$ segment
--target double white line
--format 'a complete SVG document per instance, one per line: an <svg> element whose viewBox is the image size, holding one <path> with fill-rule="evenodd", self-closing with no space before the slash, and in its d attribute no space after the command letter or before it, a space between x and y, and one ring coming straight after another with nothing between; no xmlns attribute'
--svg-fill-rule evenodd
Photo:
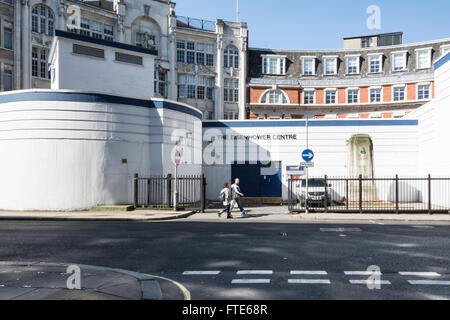
<svg viewBox="0 0 450 320"><path fill-rule="evenodd" d="M288 279L288 283L291 284L331 284L331 281L327 279ZM318 276L322 275L324 276L328 274L326 271L311 271L303 270L297 271L299 270L295 270L290 272L291 275L300 275L304 276L307 275Z"/></svg>
<svg viewBox="0 0 450 320"><path fill-rule="evenodd" d="M450 281L436 280L408 280L408 282L412 285L429 285L450 286ZM399 272L400 275L405 276L411 276L427 278L436 278L441 276L439 273L435 272Z"/></svg>

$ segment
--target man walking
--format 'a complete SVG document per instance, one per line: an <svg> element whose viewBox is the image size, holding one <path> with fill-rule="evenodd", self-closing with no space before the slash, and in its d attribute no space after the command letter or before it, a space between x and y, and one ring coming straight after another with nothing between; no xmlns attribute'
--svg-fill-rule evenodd
<svg viewBox="0 0 450 320"><path fill-rule="evenodd" d="M241 179L237 178L235 179L235 183L231 186L232 200L229 211L229 215L231 215L233 209L236 203L237 203L238 206L241 212L242 216L246 216L246 213L242 206L240 202L240 198L244 196L244 195L241 191L239 186L240 180Z"/></svg>

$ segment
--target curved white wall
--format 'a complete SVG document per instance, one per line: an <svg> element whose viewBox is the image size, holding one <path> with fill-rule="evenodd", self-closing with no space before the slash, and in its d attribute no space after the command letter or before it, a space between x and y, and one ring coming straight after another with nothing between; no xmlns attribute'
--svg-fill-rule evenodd
<svg viewBox="0 0 450 320"><path fill-rule="evenodd" d="M0 209L13 210L81 210L104 204L132 204L132 178L134 173L144 176L155 174L167 174L173 172L173 164L167 156L173 148L175 139L171 135L181 130L195 133L191 142L183 142L183 147L197 157L201 156L201 116L200 112L188 106L168 101L148 101L69 91L34 90L0 94ZM180 173L201 174L201 161L199 165L183 165ZM122 163L122 159L127 159L126 163Z"/></svg>

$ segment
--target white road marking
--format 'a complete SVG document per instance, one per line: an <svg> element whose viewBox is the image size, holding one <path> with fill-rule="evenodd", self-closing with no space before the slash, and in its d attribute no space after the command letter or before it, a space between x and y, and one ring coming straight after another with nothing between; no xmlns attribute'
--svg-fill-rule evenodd
<svg viewBox="0 0 450 320"><path fill-rule="evenodd" d="M292 275L327 275L327 272L325 271L300 271L294 270L289 273Z"/></svg>
<svg viewBox="0 0 450 320"><path fill-rule="evenodd" d="M405 276L410 276L427 277L438 277L442 276L438 273L434 272L399 272L400 275Z"/></svg>
<svg viewBox="0 0 450 320"><path fill-rule="evenodd" d="M288 283L293 284L331 284L330 280L324 279L288 279Z"/></svg>
<svg viewBox="0 0 450 320"><path fill-rule="evenodd" d="M408 280L408 282L412 285L441 285L450 286L450 281L432 280Z"/></svg>
<svg viewBox="0 0 450 320"><path fill-rule="evenodd" d="M183 272L183 275L216 275L220 274L221 271L187 271Z"/></svg>
<svg viewBox="0 0 450 320"><path fill-rule="evenodd" d="M271 279L233 279L231 283L234 284L270 284Z"/></svg>
<svg viewBox="0 0 450 320"><path fill-rule="evenodd" d="M349 275L364 276L378 275L382 275L382 273L377 271L378 272L364 271L344 271L345 275Z"/></svg>
<svg viewBox="0 0 450 320"><path fill-rule="evenodd" d="M238 273L236 274L241 275L269 275L273 274L273 271L271 270L241 270L236 272Z"/></svg>
<svg viewBox="0 0 450 320"><path fill-rule="evenodd" d="M378 285L391 285L391 282L387 280L350 280L348 281L352 284L361 284L365 285L369 284Z"/></svg>

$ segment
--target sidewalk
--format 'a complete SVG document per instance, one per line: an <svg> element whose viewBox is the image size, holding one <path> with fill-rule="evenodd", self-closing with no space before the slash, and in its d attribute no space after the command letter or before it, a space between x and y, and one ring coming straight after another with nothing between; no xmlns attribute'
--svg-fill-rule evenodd
<svg viewBox="0 0 450 320"><path fill-rule="evenodd" d="M158 281L146 275L124 270L82 265L77 265L80 271L79 282L82 289L69 289L68 282L73 284L74 271L67 273L69 265L60 263L12 262L0 262L0 300L162 300L162 294Z"/></svg>
<svg viewBox="0 0 450 320"><path fill-rule="evenodd" d="M372 221L411 222L450 222L450 214L447 215L443 214L439 215L417 214L356 214L334 213L313 213L307 214L303 213L299 214L289 213L287 206L249 206L245 207L248 216L242 218L238 209L233 210L234 221L241 222L312 222L331 221L368 222ZM218 218L217 213L221 209L209 209L204 213L199 213L187 219L196 221L205 220L225 220L226 214L222 215L222 218Z"/></svg>
<svg viewBox="0 0 450 320"><path fill-rule="evenodd" d="M162 221L186 218L195 213L195 211L181 211L177 212L171 211L147 210L137 210L135 211L88 211L66 212L22 212L0 211L0 220L37 220L60 221L70 220L73 221L153 221Z"/></svg>

